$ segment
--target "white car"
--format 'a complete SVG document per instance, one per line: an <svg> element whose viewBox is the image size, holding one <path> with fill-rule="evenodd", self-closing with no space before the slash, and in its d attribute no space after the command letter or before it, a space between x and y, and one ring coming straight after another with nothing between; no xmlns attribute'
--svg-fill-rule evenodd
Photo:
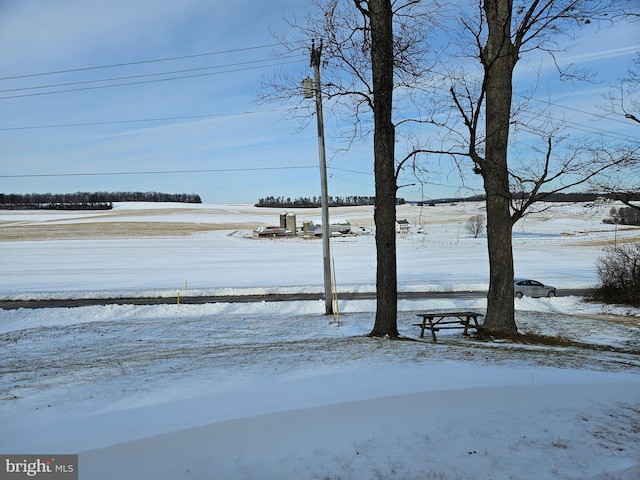
<svg viewBox="0 0 640 480"><path fill-rule="evenodd" d="M536 297L553 297L557 296L557 291L555 287L543 284L535 280L519 278L515 278L514 283L515 297L522 298L523 296Z"/></svg>

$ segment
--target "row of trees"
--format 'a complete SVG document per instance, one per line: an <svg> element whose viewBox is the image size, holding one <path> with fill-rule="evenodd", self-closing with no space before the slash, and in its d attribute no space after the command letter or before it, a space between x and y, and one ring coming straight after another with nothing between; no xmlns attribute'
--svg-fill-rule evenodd
<svg viewBox="0 0 640 480"><path fill-rule="evenodd" d="M620 209L612 208L610 211L610 216L604 220L604 223L612 224L631 225L640 225L640 208L625 207Z"/></svg>
<svg viewBox="0 0 640 480"><path fill-rule="evenodd" d="M277 196L279 197L269 196L264 198L260 198L255 205L257 207L297 208L312 208L321 207L322 203L321 198L316 196L310 197L301 197L293 200L289 197ZM351 206L375 205L375 197L367 196L348 196L344 197L338 196L336 197L328 196L328 205L332 207ZM397 205L405 204L405 199L397 198Z"/></svg>
<svg viewBox="0 0 640 480"><path fill-rule="evenodd" d="M519 61L537 52L547 52L563 79L584 80L589 76L577 70L561 69L558 58L570 43L578 29L588 28L593 30L631 18L640 18L638 4L625 0L486 0L482 2L421 2L414 0L313 0L318 12L306 18L306 24L290 23L301 34L298 42L283 41L283 48L290 50L313 39L323 39L324 96L331 104L331 110L349 120L343 132L347 146L373 135L374 169L376 193L377 305L375 325L370 335L397 337L397 289L395 235L395 196L408 173L424 184L429 183L433 166L453 159L452 168L460 173L463 185L468 174L479 175L485 192L490 279L485 327L488 332L499 336L517 333L514 308L512 228L543 196L541 192L554 193L574 190L577 185L597 182L602 190L638 192L637 176L627 175L629 169L639 170L639 144L592 134L581 136L567 133L566 126L552 115L551 104L535 103L529 86L522 92L514 91L514 71ZM610 100L610 113L639 124L636 100L640 83L634 80L638 62ZM271 101L299 99L300 78L289 78L284 74L267 83L264 99Z"/></svg>
<svg viewBox="0 0 640 480"><path fill-rule="evenodd" d="M100 209L111 208L112 202L169 202L192 203L202 203L199 194L175 194L155 192L77 192L64 194L41 193L21 194L6 194L0 193L0 209Z"/></svg>
<svg viewBox="0 0 640 480"><path fill-rule="evenodd" d="M591 192L574 192L570 193L562 192L556 192L552 193L546 192L542 192L538 194L538 201L563 203L595 202L601 200L618 200L628 204L632 202L640 202L640 192L605 192L601 193ZM470 197L460 198L450 198L431 200L428 202L419 202L418 205L455 202L460 201L473 202L486 201L486 195L475 195ZM528 199L529 195L527 192L516 192L512 193L512 199L521 201Z"/></svg>

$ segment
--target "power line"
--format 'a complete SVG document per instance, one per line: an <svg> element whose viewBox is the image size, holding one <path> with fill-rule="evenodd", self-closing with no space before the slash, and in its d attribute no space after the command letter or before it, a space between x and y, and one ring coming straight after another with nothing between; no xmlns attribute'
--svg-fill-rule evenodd
<svg viewBox="0 0 640 480"><path fill-rule="evenodd" d="M371 188L374 186L372 185L374 184L356 180L346 177L339 176L332 173L329 173L329 178L333 180L338 180L347 183L365 186Z"/></svg>
<svg viewBox="0 0 640 480"><path fill-rule="evenodd" d="M590 134L598 134L604 137L608 137L614 140L629 141L637 140L637 136L604 130L600 128L587 125L581 123L568 120L561 120L568 128ZM519 115L530 120L534 120L538 117L534 113L524 112L519 112ZM605 116L601 116L597 114L591 114L587 112L581 112L590 116L594 116L602 120L606 120L621 121ZM559 108L565 108L560 105L554 105ZM629 126L629 122L621 122Z"/></svg>
<svg viewBox="0 0 640 480"><path fill-rule="evenodd" d="M0 90L0 93L21 91L32 90L65 86L78 85L102 82L113 81L126 80L138 78L143 78L156 76L207 70L218 68L224 68L252 64L268 62L273 62L275 59L263 59L259 60L255 60L228 64L188 69L177 70L162 72L108 78L54 84L17 88ZM294 58L295 57L290 55L288 56L279 57L278 59Z"/></svg>
<svg viewBox="0 0 640 480"><path fill-rule="evenodd" d="M130 82L90 87L24 94L0 97L0 100L15 98L56 94L99 89L169 81L228 73L232 73L270 66L275 66L296 63L292 62L271 63L267 65L192 75L179 76L169 78ZM80 68L0 78L0 80L50 75L60 73L83 71L114 67L161 62L253 50L278 46L281 44L269 44L265 45L174 57ZM214 66L138 75L48 85L2 90L0 92L22 91L43 88L52 88L60 86L73 85L112 81L188 72L266 62L272 60L266 59ZM19 130L42 128L52 128L139 122L146 121L160 121L166 119L144 119L140 120L127 120L107 122L74 123L68 124L27 127L18 127L0 128L0 131ZM610 117L563 105L546 100L531 98L532 100L559 108L576 112L599 119L605 119L627 125L626 120ZM571 121L564 121L568 125L572 125L574 129L589 132L594 131L612 138L635 140L636 137L603 130L599 128L586 125ZM198 118L198 116L190 117L169 117L165 120L179 119ZM436 93L436 95L448 97L448 94ZM284 56L279 59L294 58L291 56ZM521 96L515 92L515 96Z"/></svg>
<svg viewBox="0 0 640 480"><path fill-rule="evenodd" d="M251 115L265 113L271 113L286 110L286 108L281 108L253 111L231 113L209 114L185 116L162 117L142 119L118 120L112 121L90 122L45 125L27 126L0 128L0 131L8 131L58 128L88 126L110 125L117 124L139 123L178 120L188 120L232 116Z"/></svg>
<svg viewBox="0 0 640 480"><path fill-rule="evenodd" d="M143 171L125 172L106 172L84 173L63 173L31 174L0 175L0 178L41 178L64 177L93 176L112 176L135 175L179 174L210 173L232 172L253 171L278 170L303 169L307 169L312 168L317 169L317 165L307 165L304 166L261 167L216 169L180 170Z"/></svg>
<svg viewBox="0 0 640 480"><path fill-rule="evenodd" d="M160 79L124 83L72 89L60 90L49 92L43 92L8 96L0 97L0 100L48 95L73 92L93 90L134 85L156 83L161 82L200 77L252 70L260 68L285 65L296 63L299 61L290 61L288 62L284 62L245 68L215 72L204 73L198 74Z"/></svg>
<svg viewBox="0 0 640 480"><path fill-rule="evenodd" d="M243 48L234 49L181 56L163 58L121 63L111 64L70 69L37 73L27 74L5 77L1 77L0 80L7 80L43 76L77 72L101 69L135 65L147 64L194 58L240 52L281 46L281 44L277 43Z"/></svg>
<svg viewBox="0 0 640 480"><path fill-rule="evenodd" d="M560 108L571 111L579 113L602 120L607 120L620 123L629 126L629 122L625 120L613 117L614 118L609 117L608 115L590 112L573 107L571 107L557 103L536 98L531 99L537 102L546 104L556 108ZM583 125L583 127L590 128L588 127Z"/></svg>

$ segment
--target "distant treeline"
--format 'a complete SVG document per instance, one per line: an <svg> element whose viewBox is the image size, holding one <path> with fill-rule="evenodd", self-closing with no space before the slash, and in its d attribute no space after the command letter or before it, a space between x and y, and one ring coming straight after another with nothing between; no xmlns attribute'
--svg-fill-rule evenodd
<svg viewBox="0 0 640 480"><path fill-rule="evenodd" d="M636 193L538 193L538 200L546 202L563 202L572 203L593 202L599 199L607 199L616 200L623 199L626 201L640 201L640 192ZM445 198L420 202L415 202L421 205L457 202L469 202L484 201L486 198L485 194L461 198ZM528 198L528 195L523 193L513 193L513 199L523 199Z"/></svg>
<svg viewBox="0 0 640 480"><path fill-rule="evenodd" d="M623 199L627 201L640 201L640 192L636 193L542 193L538 195L540 201L549 202L565 202L572 203L593 202L599 199ZM302 197L294 199L280 196L270 196L264 198L260 198L255 205L257 207L298 208L321 207L321 197ZM419 201L406 202L402 197L397 199L397 205L408 203L420 205L431 205L455 202L472 202L483 201L487 198L484 194L467 197L456 197ZM375 204L375 197L369 196L347 196L345 197L329 197L329 206L358 206ZM513 199L525 199L528 195L521 193L513 193Z"/></svg>
<svg viewBox="0 0 640 480"><path fill-rule="evenodd" d="M286 197L276 197L270 196L268 197L259 199L255 206L258 207L293 208L307 208L322 207L321 197L304 197L293 199ZM330 197L328 199L328 203L330 207L345 206L352 206L375 205L375 197L367 196ZM396 203L400 205L405 203L405 199L397 198Z"/></svg>
<svg viewBox="0 0 640 480"><path fill-rule="evenodd" d="M25 194L8 194L0 193L0 209L35 209L58 210L107 210L112 208L113 202L169 202L192 203L202 203L199 194L172 194L156 192L77 192L66 194L37 193Z"/></svg>
<svg viewBox="0 0 640 480"><path fill-rule="evenodd" d="M608 199L615 200L624 199L627 201L640 201L640 193L616 193L612 192L613 193L543 193L539 194L540 200L547 202L572 202L576 203L583 202L592 202L601 199Z"/></svg>

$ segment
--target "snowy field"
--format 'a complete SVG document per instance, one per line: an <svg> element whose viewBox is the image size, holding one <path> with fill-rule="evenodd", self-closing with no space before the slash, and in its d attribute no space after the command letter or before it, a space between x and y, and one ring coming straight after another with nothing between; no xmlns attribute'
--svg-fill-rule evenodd
<svg viewBox="0 0 640 480"><path fill-rule="evenodd" d="M561 205L528 217L514 227L515 273L558 287L559 298L515 299L520 331L560 336L576 343L574 347L521 345L478 341L457 331L439 332L438 343L367 338L374 321L375 301L339 301L339 318L324 316L324 301L192 305L124 306L0 311L0 453L45 454L80 453L80 479L503 479L640 479L640 311L600 305L562 294L562 289L591 287L598 283L595 264L606 246L640 240L640 229L602 224L612 205ZM321 240L297 238L260 240L249 238L254 227L278 224L280 210L237 205L117 204L113 210L102 212L0 212L0 299L75 298L275 293L323 291ZM428 207L400 206L397 215L410 221L412 233L398 237L398 279L400 291L487 290L488 284L486 238L469 236L463 223L483 211L480 203ZM375 238L371 235L333 237L331 246L339 292L375 291ZM416 312L438 309L485 310L485 299L399 301L398 328L406 338L417 339ZM346 221L369 230L373 225L372 207L332 209L332 223ZM295 210L299 227L305 219L319 223L320 210Z"/></svg>

